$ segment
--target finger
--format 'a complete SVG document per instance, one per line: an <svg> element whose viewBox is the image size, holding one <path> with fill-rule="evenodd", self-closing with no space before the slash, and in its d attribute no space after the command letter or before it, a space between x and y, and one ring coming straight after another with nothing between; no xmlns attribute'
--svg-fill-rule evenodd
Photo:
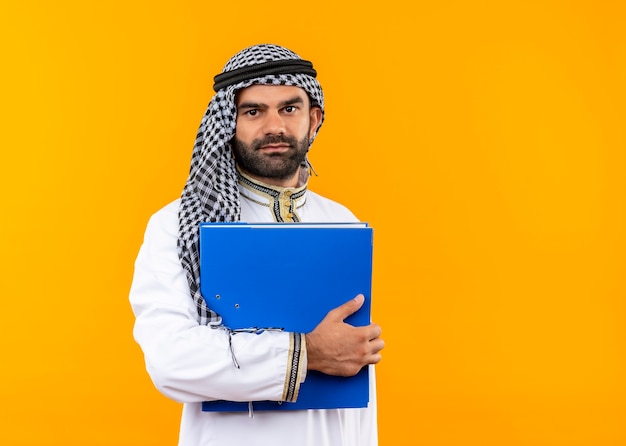
<svg viewBox="0 0 626 446"><path fill-rule="evenodd" d="M378 353L384 348L385 344L383 340L379 338L374 340L370 341L369 346L371 352L375 354Z"/></svg>
<svg viewBox="0 0 626 446"><path fill-rule="evenodd" d="M382 333L382 331L381 327L376 324L372 324L368 327L369 329L369 339L370 341L380 337Z"/></svg>
<svg viewBox="0 0 626 446"><path fill-rule="evenodd" d="M338 307L331 311L334 316L343 320L360 309L364 302L364 297L361 293L353 299Z"/></svg>
<svg viewBox="0 0 626 446"><path fill-rule="evenodd" d="M382 355L379 353L375 353L377 354L374 354L370 357L369 364L378 364L382 359Z"/></svg>

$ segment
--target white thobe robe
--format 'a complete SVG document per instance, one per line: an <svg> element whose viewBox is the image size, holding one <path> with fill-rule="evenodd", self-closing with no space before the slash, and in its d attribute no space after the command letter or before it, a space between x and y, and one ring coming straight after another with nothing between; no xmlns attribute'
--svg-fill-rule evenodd
<svg viewBox="0 0 626 446"><path fill-rule="evenodd" d="M374 370L370 365L370 402L367 408L293 411L256 411L251 418L248 412L227 413L202 412L201 401L220 399L238 401L281 400L288 375L289 333L265 332L260 335L241 333L231 338L241 369L234 368L226 331L198 324L185 273L181 266L177 252L179 199L153 214L148 224L143 244L137 257L130 299L136 318L134 334L144 353L147 370L156 387L165 395L184 404L180 429L179 446L373 446L377 444L376 401ZM257 190L249 184L240 186L242 212L240 220L250 222L294 221L315 222L349 222L358 220L349 210L341 205L305 189L275 188L274 196L267 195L264 185ZM268 254L267 264L254 266L272 269L272 255L298 255L293 249L302 249L302 254L307 255L305 247L277 247L277 252ZM241 275L245 281L246 263L242 258ZM292 275L285 271L285 280L292 280ZM302 286L306 286L306 276L302 275Z"/></svg>

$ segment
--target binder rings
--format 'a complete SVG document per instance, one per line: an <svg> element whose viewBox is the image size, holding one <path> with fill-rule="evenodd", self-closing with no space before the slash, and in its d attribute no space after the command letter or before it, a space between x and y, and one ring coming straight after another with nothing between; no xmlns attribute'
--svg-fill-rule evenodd
<svg viewBox="0 0 626 446"><path fill-rule="evenodd" d="M364 306L344 321L357 327L370 324L373 230L365 223L265 223L251 224L237 222L233 223L201 223L200 228L200 288L209 308L221 315L224 325L232 329L261 328L280 328L286 331L306 333L312 331L330 310L361 294L365 297ZM265 401L252 402L254 410L289 410L366 407L369 400L369 386L368 367L364 368L354 377L339 377L308 370L305 382L301 384L297 401L293 403ZM248 402L220 401L203 401L203 411L249 411Z"/></svg>

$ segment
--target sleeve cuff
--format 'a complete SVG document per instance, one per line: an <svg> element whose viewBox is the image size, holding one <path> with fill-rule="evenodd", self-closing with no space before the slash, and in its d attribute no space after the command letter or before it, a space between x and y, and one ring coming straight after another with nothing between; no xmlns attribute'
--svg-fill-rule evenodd
<svg viewBox="0 0 626 446"><path fill-rule="evenodd" d="M296 402L300 386L306 376L306 368L307 364L306 357L306 346L305 335L302 333L291 333L290 334L290 345L285 387L283 394L283 401L290 402Z"/></svg>

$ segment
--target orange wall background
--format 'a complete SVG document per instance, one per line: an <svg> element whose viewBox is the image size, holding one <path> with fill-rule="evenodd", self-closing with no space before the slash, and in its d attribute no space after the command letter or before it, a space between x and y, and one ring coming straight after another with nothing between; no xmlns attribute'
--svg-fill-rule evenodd
<svg viewBox="0 0 626 446"><path fill-rule="evenodd" d="M233 53L253 43L281 43L314 62L327 97L327 120L313 149L312 161L318 173L310 188L344 203L375 228L374 319L382 325L387 346L378 370L380 445L450 446L614 446L626 444L626 128L626 5L619 1L420 1L283 3L186 1L178 2L113 0L106 2L4 0L0 6L1 83L0 188L2 199L0 280L0 445L172 445L176 443L180 406L160 395L148 380L140 350L132 339L133 318L127 298L135 258L148 216L181 193L197 127L211 95L212 78Z"/></svg>

